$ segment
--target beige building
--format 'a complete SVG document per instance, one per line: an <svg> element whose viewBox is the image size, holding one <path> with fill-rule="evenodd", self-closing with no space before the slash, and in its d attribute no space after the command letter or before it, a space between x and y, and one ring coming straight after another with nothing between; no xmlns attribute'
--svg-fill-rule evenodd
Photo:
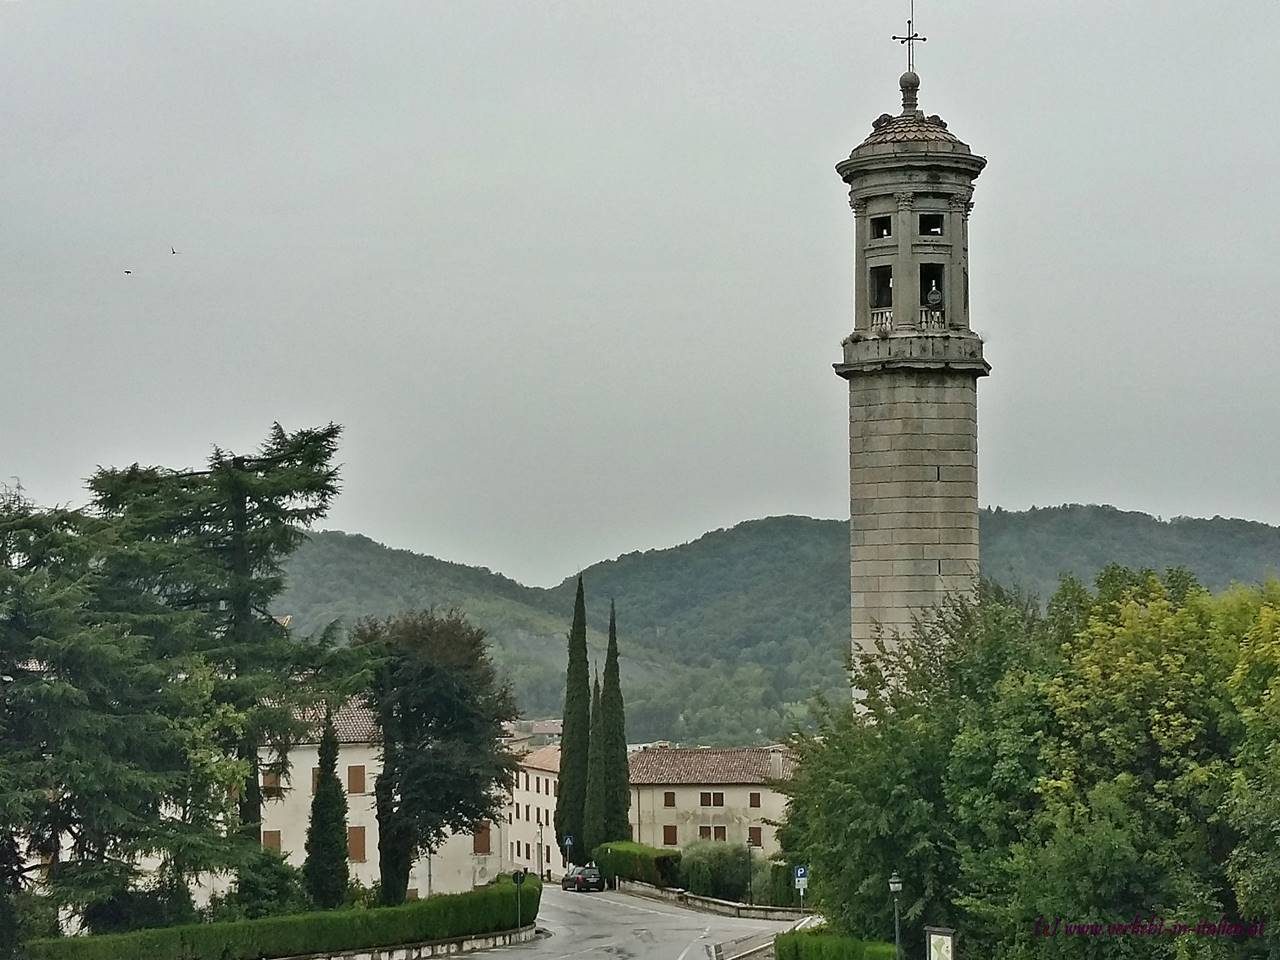
<svg viewBox="0 0 1280 960"><path fill-rule="evenodd" d="M339 742L338 774L347 796L348 854L351 877L368 886L378 880L378 827L373 789L380 767L377 725L371 711L362 705L348 704L333 717ZM508 849L507 824L498 822L471 834L451 835L438 850L417 860L410 869L409 898L425 897L437 893L461 892L489 881L512 866L504 853ZM290 863L300 867L305 859L305 842L314 787L318 774L318 734L314 741L296 744L289 754L289 773L282 778L265 771L262 776L263 795L262 845L280 851Z"/></svg>
<svg viewBox="0 0 1280 960"><path fill-rule="evenodd" d="M927 116L916 103L921 79L910 69L900 79L902 112L879 116L866 139L835 169L848 187L855 220L855 286L853 332L842 341L843 357L834 370L849 383L851 598L851 642L854 655L872 650L877 633L909 633L915 616L926 616L950 595L972 595L978 577L977 380L989 373L981 338L970 328L968 230L974 181L987 162L953 134L940 116Z"/></svg>
<svg viewBox="0 0 1280 960"><path fill-rule="evenodd" d="M506 837L508 862L545 876L548 870L556 877L563 873L565 862L558 847L554 825L554 814L558 792L559 746L549 745L532 750L521 757L520 766L507 809Z"/></svg>
<svg viewBox="0 0 1280 960"><path fill-rule="evenodd" d="M709 748L653 746L632 752L629 757L631 796L630 820L634 839L654 847L679 847L699 839L755 846L768 858L779 851L774 824L784 820L787 799L770 784L790 777L793 765L790 753L781 747Z"/></svg>

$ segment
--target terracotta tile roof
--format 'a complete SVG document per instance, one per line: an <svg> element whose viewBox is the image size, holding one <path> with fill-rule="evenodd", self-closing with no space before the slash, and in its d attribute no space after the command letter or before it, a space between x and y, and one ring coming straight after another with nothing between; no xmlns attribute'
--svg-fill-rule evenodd
<svg viewBox="0 0 1280 960"><path fill-rule="evenodd" d="M771 780L789 778L795 764L789 751L780 747L711 748L699 747L685 748L651 747L629 754L630 780L632 785L687 784L762 784Z"/></svg>
<svg viewBox="0 0 1280 960"><path fill-rule="evenodd" d="M555 745L548 745L531 751L523 756L520 761L522 767L558 773L560 762L560 747Z"/></svg>
<svg viewBox="0 0 1280 960"><path fill-rule="evenodd" d="M334 724L339 743L348 744L376 744L381 741L375 714L364 702L352 700L343 705L334 715ZM309 723L311 727L310 735L303 737L300 742L307 743L318 743L324 718L324 710L322 705L300 711L299 718Z"/></svg>

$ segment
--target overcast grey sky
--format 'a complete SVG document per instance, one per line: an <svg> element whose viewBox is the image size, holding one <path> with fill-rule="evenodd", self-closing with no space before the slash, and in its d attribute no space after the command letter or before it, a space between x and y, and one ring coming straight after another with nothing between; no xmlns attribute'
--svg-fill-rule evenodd
<svg viewBox="0 0 1280 960"><path fill-rule="evenodd" d="M18 475L36 500L83 502L82 480L100 463L198 464L211 446L254 447L276 418L288 427L343 422L344 491L326 525L547 585L600 558L683 541L748 518L787 513L847 518L847 387L830 370L852 325L852 216L834 166L897 101L905 1L437 3L85 2L0 1L0 301L5 407L0 420L0 475ZM972 310L994 372L979 384L983 504L1111 503L1165 515L1229 515L1280 523L1278 235L1280 231L1279 3L919 0L921 104L987 159L971 223Z"/></svg>

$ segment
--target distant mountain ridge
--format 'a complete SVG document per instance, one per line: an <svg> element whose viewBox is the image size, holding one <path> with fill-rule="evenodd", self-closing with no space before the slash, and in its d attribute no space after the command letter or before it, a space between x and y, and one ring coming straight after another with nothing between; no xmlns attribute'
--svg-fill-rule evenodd
<svg viewBox="0 0 1280 960"><path fill-rule="evenodd" d="M804 701L815 691L842 696L849 613L847 522L784 516L743 522L674 547L633 552L585 569L590 643L601 652L610 597L617 600L630 738L741 742L777 737L805 717ZM527 715L556 715L562 701L565 638L573 602L574 577L553 588L528 587L492 571L387 547L359 534L324 532L313 535L289 561L288 586L276 609L293 615L295 628L308 633L335 619L349 625L358 619L426 606L459 607L490 633L497 663L511 679ZM1023 511L982 510L982 575L1048 597L1064 573L1090 581L1107 562L1159 569L1184 565L1211 589L1280 575L1280 528L1246 520L1178 518L1167 520L1104 506L1067 505Z"/></svg>

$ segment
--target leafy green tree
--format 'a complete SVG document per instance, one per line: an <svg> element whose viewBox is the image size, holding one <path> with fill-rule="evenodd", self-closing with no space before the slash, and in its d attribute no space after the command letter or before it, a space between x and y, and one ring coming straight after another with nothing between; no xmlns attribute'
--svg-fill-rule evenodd
<svg viewBox="0 0 1280 960"><path fill-rule="evenodd" d="M256 456L241 456L215 447L206 469L181 471L135 464L125 469L100 469L89 482L97 512L120 522L124 552L112 569L112 576L163 601L171 609L191 612L202 621L197 651L216 669L215 699L234 708L245 719L235 743L227 745L247 768L239 801L239 818L246 837L257 838L262 802L258 771L260 746L276 746L280 765L290 739L301 730L294 708L312 703L318 694L313 683L322 652L292 637L268 609L283 588L283 560L304 540L306 527L324 516L338 488L338 469L332 464L341 428L336 425L287 433L277 422Z"/></svg>
<svg viewBox="0 0 1280 960"><path fill-rule="evenodd" d="M583 582L579 576L572 623L568 638L568 658L562 726L560 771L554 820L558 844L568 860L579 865L588 863L592 854L582 834L589 769L591 693L586 641L586 619ZM572 845L565 843L571 837Z"/></svg>
<svg viewBox="0 0 1280 960"><path fill-rule="evenodd" d="M603 750L603 731L600 682L598 672L593 683L589 745L588 782L584 808L582 835L584 846L589 855L599 844L613 838L605 837L605 813L609 789L609 785Z"/></svg>
<svg viewBox="0 0 1280 960"><path fill-rule="evenodd" d="M183 623L152 612L154 598L141 592L126 596L109 574L123 547L118 524L70 510L39 510L15 493L0 491L0 792L0 899L9 900L32 879L38 855L50 859L45 886L54 903L80 908L114 899L123 904L138 874L138 859L150 855L161 860L160 884L178 889L174 864L226 866L230 861L219 825L231 812L230 790L243 775L243 766L222 756L217 744L237 730L238 717L217 705L213 697L214 676L202 659L184 646Z"/></svg>
<svg viewBox="0 0 1280 960"><path fill-rule="evenodd" d="M378 812L382 902L397 904L405 899L409 865L418 854L436 849L453 832L473 830L498 816L518 762L501 744L505 723L517 716L509 688L500 681L488 654L485 632L471 625L460 612L422 611L385 619L362 621L353 633L353 641L370 659L368 696L381 722L382 766L375 788Z"/></svg>
<svg viewBox="0 0 1280 960"><path fill-rule="evenodd" d="M332 909L343 905L347 892L349 873L347 851L347 799L337 772L338 742L331 709L326 710L318 754L319 771L312 801L305 846L306 858L302 869L307 891L315 905L324 909Z"/></svg>
<svg viewBox="0 0 1280 960"><path fill-rule="evenodd" d="M611 600L608 643L600 701L601 715L601 761L604 771L604 804L602 837L598 842L630 839L629 809L630 805L629 767L627 748L625 711L620 679L620 670L615 607Z"/></svg>

